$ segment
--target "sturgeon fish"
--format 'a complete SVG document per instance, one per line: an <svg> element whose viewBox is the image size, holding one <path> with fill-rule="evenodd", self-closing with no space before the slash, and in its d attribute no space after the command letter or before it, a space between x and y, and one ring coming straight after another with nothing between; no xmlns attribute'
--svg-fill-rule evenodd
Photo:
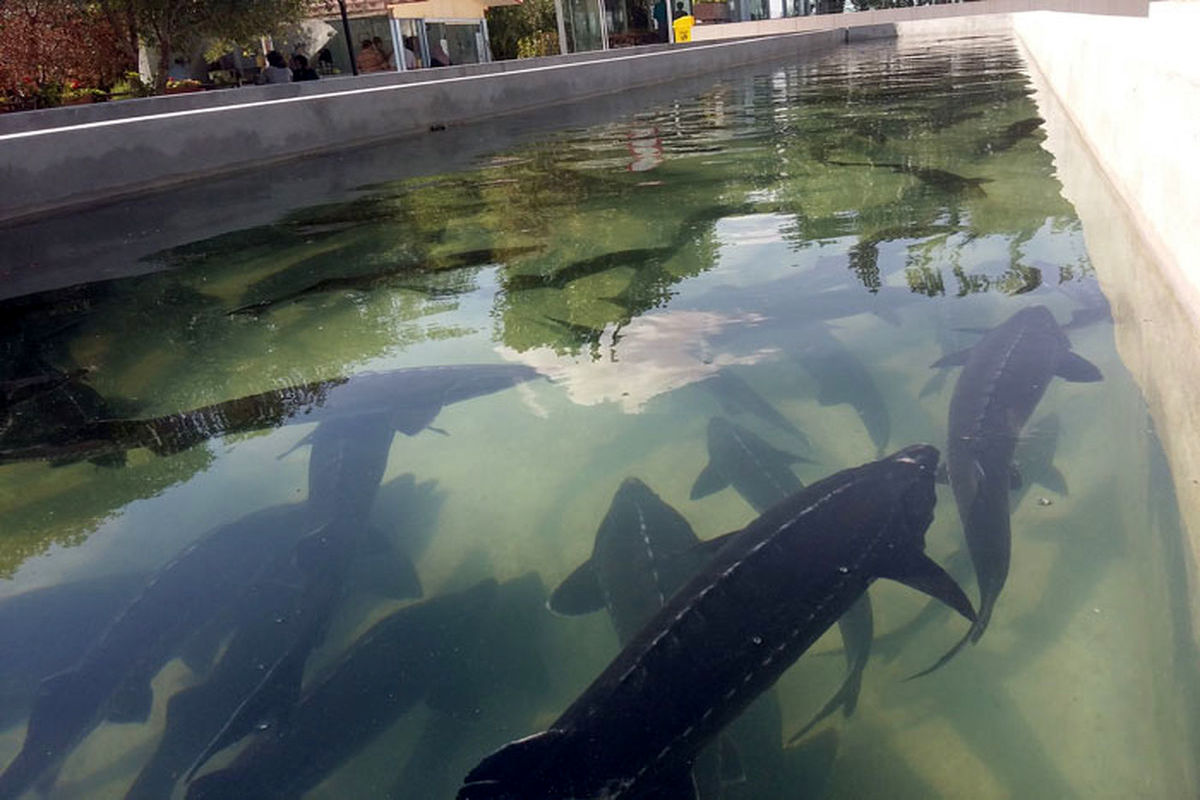
<svg viewBox="0 0 1200 800"><path fill-rule="evenodd" d="M325 523L317 536L298 542L296 556L254 587L254 599L227 648L206 680L173 696L168 704L166 728L156 751L126 795L126 800L170 797L175 782L191 765L193 772L214 753L251 732L255 725L280 719L299 696L302 675L310 653L321 641L343 594L351 559L365 550L368 517L386 466L393 433L386 417L379 415L360 418L331 420L320 424L314 433L310 459L307 510L312 519ZM385 562L397 579L404 577L403 597L420 596L420 584L411 562L388 551L371 553L371 562Z"/></svg>
<svg viewBox="0 0 1200 800"><path fill-rule="evenodd" d="M465 591L442 595L400 609L372 626L330 669L311 682L283 725L272 725L261 731L227 767L197 777L188 787L187 800L234 800L253 797L262 800L280 800L302 796L423 700L433 711L451 710L466 718L479 709L481 685L500 697L511 692L530 672L529 633L544 614L545 590L535 572L501 584L489 579ZM537 680L544 686L544 673Z"/></svg>
<svg viewBox="0 0 1200 800"><path fill-rule="evenodd" d="M933 367L962 364L963 369L954 388L949 411L948 474L979 586L980 600L978 617L966 635L932 666L913 677L929 673L949 661L968 641L977 642L987 627L1009 571L1011 543L1009 497L1014 452L1022 430L1055 375L1074 382L1094 382L1103 379L1098 368L1071 350L1069 341L1046 306L1037 305L1021 309L1003 323L987 332L975 346L941 358Z"/></svg>
<svg viewBox="0 0 1200 800"><path fill-rule="evenodd" d="M719 418L712 418L708 431L708 445L710 461L692 486L691 498L696 499L731 484L747 503L761 513L803 487L789 466L791 462L808 460L778 450L748 430ZM864 594L838 622L847 660L847 676L838 692L790 741L798 739L819 722L839 708L848 716L855 709L864 671L870 655L874 623L869 596Z"/></svg>
<svg viewBox="0 0 1200 800"><path fill-rule="evenodd" d="M745 428L720 417L713 417L708 425L707 438L709 462L696 479L691 489L690 498L694 500L702 498L731 485L760 514L784 497L803 486L792 471L790 464L798 462L811 463L809 459L780 450Z"/></svg>
<svg viewBox="0 0 1200 800"><path fill-rule="evenodd" d="M395 431L413 436L430 426L445 405L495 392L535 378L539 373L529 366L516 364L476 364L408 368L384 372L366 372L351 376L278 389L155 418L110 418L84 422L62 430L48 431L41 440L7 446L0 442L0 464L33 460L77 461L121 457L130 449L147 448L159 455L177 453L214 437L275 427L375 414L386 415Z"/></svg>
<svg viewBox="0 0 1200 800"><path fill-rule="evenodd" d="M937 449L917 444L884 459L838 473L786 498L729 540L698 575L682 587L548 730L511 743L489 756L467 774L457 800L648 800L652 798L690 799L696 796L691 770L696 757L720 731L766 689L852 605L875 579L888 576L939 598L973 621L976 614L961 588L924 553L924 534L932 520Z"/></svg>

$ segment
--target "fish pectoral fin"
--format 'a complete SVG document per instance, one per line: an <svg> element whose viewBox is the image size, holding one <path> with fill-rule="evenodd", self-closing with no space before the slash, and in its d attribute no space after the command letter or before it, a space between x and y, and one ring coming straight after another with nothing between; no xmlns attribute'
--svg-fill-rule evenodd
<svg viewBox="0 0 1200 800"><path fill-rule="evenodd" d="M943 368L955 366L962 366L966 364L971 352L974 348L967 348L946 355L931 364L931 368Z"/></svg>
<svg viewBox="0 0 1200 800"><path fill-rule="evenodd" d="M1068 486L1064 476L1057 467L1051 465L1038 477L1036 482L1048 489L1060 495L1065 496L1069 494Z"/></svg>
<svg viewBox="0 0 1200 800"><path fill-rule="evenodd" d="M690 499L695 500L708 496L727 487L731 481L717 468L714 463L710 462L699 475L691 488Z"/></svg>
<svg viewBox="0 0 1200 800"><path fill-rule="evenodd" d="M106 706L105 719L116 723L145 722L150 715L153 703L153 691L148 681L137 680L124 683L111 695Z"/></svg>
<svg viewBox="0 0 1200 800"><path fill-rule="evenodd" d="M1056 365L1055 374L1070 382L1097 382L1103 379L1101 371L1093 364L1078 354L1068 350L1061 355Z"/></svg>
<svg viewBox="0 0 1200 800"><path fill-rule="evenodd" d="M905 556L900 556L885 566L879 573L879 577L888 578L927 594L943 603L960 614L973 623L976 621L976 613L970 601L957 582L943 568L922 552L914 550Z"/></svg>
<svg viewBox="0 0 1200 800"><path fill-rule="evenodd" d="M556 768L555 759L567 741L567 734L559 730L552 729L508 743L486 757L465 776L464 783L457 795L457 800L487 800L520 797L526 781L532 776L542 775ZM560 765L566 769L570 765Z"/></svg>
<svg viewBox="0 0 1200 800"><path fill-rule="evenodd" d="M575 616L594 612L606 606L603 590L600 583L598 574L590 558L573 571L552 593L547 602L547 607L554 613L567 616Z"/></svg>
<svg viewBox="0 0 1200 800"><path fill-rule="evenodd" d="M723 735L719 737L719 774L720 782L724 785L743 783L747 780L743 762L739 751L729 736Z"/></svg>

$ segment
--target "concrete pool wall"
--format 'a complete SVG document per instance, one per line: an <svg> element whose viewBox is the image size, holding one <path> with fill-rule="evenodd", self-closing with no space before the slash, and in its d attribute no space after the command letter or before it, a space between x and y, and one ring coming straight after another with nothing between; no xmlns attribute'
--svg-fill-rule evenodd
<svg viewBox="0 0 1200 800"><path fill-rule="evenodd" d="M1187 551L1165 559L1179 568L1191 642L1200 648L1200 415L1200 193L1200 66L1192 49L1200 31L1200 3L1152 3L1149 18L1110 24L1097 19L1049 13L1017 16L1013 23L1031 66L1049 138L1044 144L1054 157L1059 180L1082 221L1090 258L1113 311L1115 340L1121 357L1140 387L1172 472Z"/></svg>

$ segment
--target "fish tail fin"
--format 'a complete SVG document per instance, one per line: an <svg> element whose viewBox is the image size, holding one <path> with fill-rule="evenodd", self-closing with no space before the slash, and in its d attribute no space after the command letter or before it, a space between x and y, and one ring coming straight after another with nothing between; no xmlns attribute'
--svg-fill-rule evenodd
<svg viewBox="0 0 1200 800"><path fill-rule="evenodd" d="M978 642L988 625L994 605L994 599L985 599L981 601L977 616L971 627L962 638L932 666L905 679L910 680L923 676L935 671L948 662L969 642L973 644Z"/></svg>
<svg viewBox="0 0 1200 800"><path fill-rule="evenodd" d="M940 658L931 666L904 679L907 681L922 677L936 671L950 661L967 643L971 641L976 627L972 626L962 638Z"/></svg>
<svg viewBox="0 0 1200 800"><path fill-rule="evenodd" d="M841 708L845 716L852 714L856 706L862 683L862 671L853 669L847 676L839 690L806 725L790 737L785 746L790 746L802 738L820 722Z"/></svg>
<svg viewBox="0 0 1200 800"><path fill-rule="evenodd" d="M561 731L549 730L511 742L483 759L464 779L464 784L457 793L456 800L549 800L553 797L567 796L571 787L556 787L549 784L530 787L531 779L540 776L543 780L562 748L564 735Z"/></svg>

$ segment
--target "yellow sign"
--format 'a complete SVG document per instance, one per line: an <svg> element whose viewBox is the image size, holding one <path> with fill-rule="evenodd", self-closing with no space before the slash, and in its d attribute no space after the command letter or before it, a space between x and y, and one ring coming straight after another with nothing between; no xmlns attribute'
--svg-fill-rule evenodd
<svg viewBox="0 0 1200 800"><path fill-rule="evenodd" d="M695 19L692 15L688 14L674 20L673 25L676 44L690 42L692 29L695 23Z"/></svg>

